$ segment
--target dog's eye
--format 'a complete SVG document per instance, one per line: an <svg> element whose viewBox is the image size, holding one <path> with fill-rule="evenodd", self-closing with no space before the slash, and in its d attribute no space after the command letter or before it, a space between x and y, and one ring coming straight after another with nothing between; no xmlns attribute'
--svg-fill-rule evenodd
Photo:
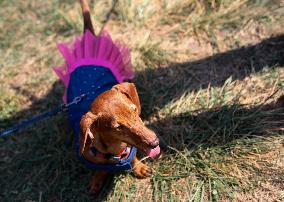
<svg viewBox="0 0 284 202"><path fill-rule="evenodd" d="M117 125L119 126L115 127L116 130L120 130L123 129L123 125Z"/></svg>
<svg viewBox="0 0 284 202"><path fill-rule="evenodd" d="M113 128L119 130L123 128L123 125L122 125L118 123L117 122L114 126L113 124Z"/></svg>

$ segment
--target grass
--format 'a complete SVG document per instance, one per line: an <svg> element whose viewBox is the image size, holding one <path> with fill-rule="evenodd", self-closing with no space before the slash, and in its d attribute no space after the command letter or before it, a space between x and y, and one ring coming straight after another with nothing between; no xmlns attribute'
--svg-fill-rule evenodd
<svg viewBox="0 0 284 202"><path fill-rule="evenodd" d="M124 0L112 1L92 1L93 19L97 33L104 27L114 38L127 43L131 49L133 64L136 70L135 82L140 95L145 123L156 131L161 140L162 154L158 160L145 160L156 171L150 179L138 180L130 173L126 172L115 175L102 192L96 199L107 201L246 201L250 200L277 201L284 201L283 154L283 113L284 49L283 38L284 6L282 1L216 0L198 1L189 0L167 1ZM28 1L2 0L0 12L0 90L0 126L1 130L61 103L63 87L51 70L52 65L64 62L56 49L56 41L72 41L74 35L81 33L82 23L80 8L75 0L54 1ZM36 124L9 137L0 139L0 201L90 201L95 199L87 193L87 186L92 173L80 163L74 152L72 133L65 114L62 114Z"/></svg>

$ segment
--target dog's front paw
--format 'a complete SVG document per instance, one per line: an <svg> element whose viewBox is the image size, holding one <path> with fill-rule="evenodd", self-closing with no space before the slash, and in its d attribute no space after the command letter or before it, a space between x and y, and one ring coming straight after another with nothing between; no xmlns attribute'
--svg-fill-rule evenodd
<svg viewBox="0 0 284 202"><path fill-rule="evenodd" d="M89 188L89 193L93 195L97 195L102 188L104 184L108 174L108 171L106 171L100 170L102 171L97 171L93 177L92 178L89 185L90 189Z"/></svg>
<svg viewBox="0 0 284 202"><path fill-rule="evenodd" d="M138 163L135 163L133 167L133 171L136 177L140 178L144 178L149 177L152 175L152 169L148 166L140 162L136 162Z"/></svg>
<svg viewBox="0 0 284 202"><path fill-rule="evenodd" d="M103 182L91 182L90 184L89 193L92 195L97 195L101 189L103 185Z"/></svg>

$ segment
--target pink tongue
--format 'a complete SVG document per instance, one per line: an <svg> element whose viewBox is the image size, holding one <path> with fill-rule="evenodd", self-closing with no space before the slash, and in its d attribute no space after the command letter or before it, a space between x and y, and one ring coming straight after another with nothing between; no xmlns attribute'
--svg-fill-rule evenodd
<svg viewBox="0 0 284 202"><path fill-rule="evenodd" d="M149 149L145 150L145 151L147 155L148 156L152 158L155 158L157 155L158 157L158 155L160 152L160 147L158 146L153 149Z"/></svg>

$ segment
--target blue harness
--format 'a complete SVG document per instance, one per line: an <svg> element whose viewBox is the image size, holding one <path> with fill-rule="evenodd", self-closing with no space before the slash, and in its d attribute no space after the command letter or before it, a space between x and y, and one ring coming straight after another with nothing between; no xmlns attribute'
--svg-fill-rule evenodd
<svg viewBox="0 0 284 202"><path fill-rule="evenodd" d="M78 155L82 162L84 162L87 167L93 169L101 169L105 170L114 171L128 170L132 168L131 162L136 152L136 148L132 146L130 153L126 159L113 159L118 162L115 164L96 164L89 161L82 156L79 151L80 147L79 143L80 127L80 122L81 118L90 108L91 103L95 100L97 96L110 89L118 83L111 71L107 68L100 66L89 65L87 66L81 66L73 71L70 76L70 80L67 91L67 103L75 99L73 98L79 97L83 94L85 94L87 98L82 99L82 101L77 104L70 107L69 110L69 120L74 131L75 137L75 147ZM93 153L96 152L93 148ZM109 157L112 158L112 156Z"/></svg>

